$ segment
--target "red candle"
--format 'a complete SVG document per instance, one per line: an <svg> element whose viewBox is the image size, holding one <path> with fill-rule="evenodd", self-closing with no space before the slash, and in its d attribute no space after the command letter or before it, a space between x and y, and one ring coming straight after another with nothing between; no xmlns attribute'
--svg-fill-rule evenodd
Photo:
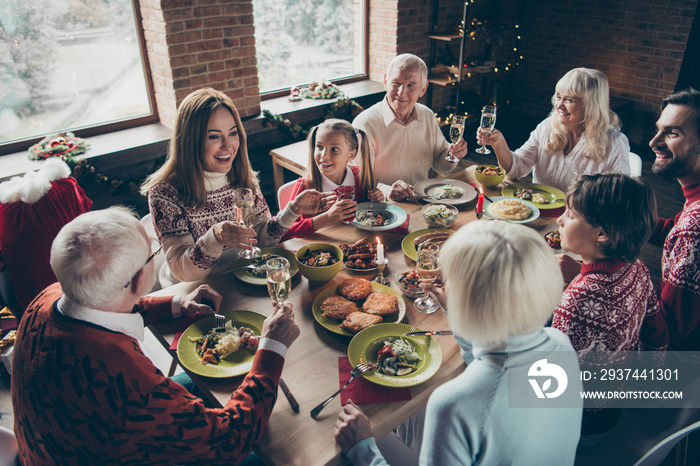
<svg viewBox="0 0 700 466"><path fill-rule="evenodd" d="M481 191L478 196L478 198L476 210L477 213L483 213L483 210L484 196L482 188L480 186L480 191Z"/></svg>

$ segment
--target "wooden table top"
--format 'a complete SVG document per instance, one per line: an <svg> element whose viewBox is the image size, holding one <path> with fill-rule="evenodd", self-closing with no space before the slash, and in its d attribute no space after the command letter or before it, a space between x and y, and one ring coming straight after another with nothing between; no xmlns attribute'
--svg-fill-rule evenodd
<svg viewBox="0 0 700 466"><path fill-rule="evenodd" d="M334 424L341 408L340 397L336 397L314 421L309 414L312 409L339 388L338 357L347 356L347 349L350 339L330 332L316 322L312 313L312 302L325 287L339 284L352 275L372 279L377 273L355 274L344 269L331 281L322 285L313 284L299 274L293 280L289 300L294 306L296 321L301 330L301 335L289 349L282 376L300 405L300 412L295 415L281 391L266 430L255 451L266 462L277 465L297 465L346 464L347 460L342 454L333 437ZM436 375L422 384L411 388L412 399L407 402L363 404L362 409L369 416L375 437L380 438L425 406L433 390L462 372L465 366L454 337L435 337L443 353L442 365ZM400 293L394 278L396 272L413 268L416 264L403 254L401 242L405 235L383 232L378 233L359 230L350 225L339 224L322 229L312 236L290 240L279 246L293 251L310 242L351 243L366 236L381 238L389 261L384 274L391 279L391 287ZM246 309L269 315L272 305L265 287L242 283L232 274L225 274L204 280L223 295L222 310ZM243 377L219 380L202 378L192 375L193 380L212 400L224 405ZM404 322L428 330L449 329L447 316L441 311L430 314L419 313L413 307L413 300L405 298L407 310ZM420 212L421 205L413 200L395 203L410 215L409 232L428 227ZM458 207L460 214L452 228L456 229L476 219L474 201ZM160 324L152 328L164 344L172 342L177 326L177 322ZM154 293L158 295L182 294L195 288L200 282L178 284ZM541 217L530 224L539 230L548 231L555 219L551 217ZM450 178L471 182L473 178L473 168L450 174ZM486 195L500 195L500 189L486 189Z"/></svg>

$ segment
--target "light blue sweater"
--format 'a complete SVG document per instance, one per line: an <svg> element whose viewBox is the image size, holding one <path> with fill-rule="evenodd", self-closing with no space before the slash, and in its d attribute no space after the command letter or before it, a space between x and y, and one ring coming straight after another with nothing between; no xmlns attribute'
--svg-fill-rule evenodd
<svg viewBox="0 0 700 466"><path fill-rule="evenodd" d="M556 329L547 328L528 334L509 338L506 347L491 348L475 345L471 348L459 339L466 359L474 358L461 375L437 388L431 396L427 405L420 461L420 465L470 465L474 464L493 465L509 464L528 465L562 465L573 464L580 435L582 402L576 407L541 408L521 408L509 407L509 395L508 378L519 376L519 380L526 380L528 371L535 362L550 356L570 353L575 366L576 356L567 336ZM365 439L347 453L354 465L387 465L373 439ZM582 386L578 376L568 376L567 393L578 394ZM533 389L524 382L510 390L521 390L530 397Z"/></svg>

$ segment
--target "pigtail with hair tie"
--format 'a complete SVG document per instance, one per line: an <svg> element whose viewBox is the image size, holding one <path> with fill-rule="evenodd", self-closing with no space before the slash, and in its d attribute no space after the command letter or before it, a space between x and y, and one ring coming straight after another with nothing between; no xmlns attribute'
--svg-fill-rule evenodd
<svg viewBox="0 0 700 466"><path fill-rule="evenodd" d="M358 148L357 150L358 152L356 156L358 160L361 160L362 146L362 136L359 129L357 128L353 128L358 142Z"/></svg>

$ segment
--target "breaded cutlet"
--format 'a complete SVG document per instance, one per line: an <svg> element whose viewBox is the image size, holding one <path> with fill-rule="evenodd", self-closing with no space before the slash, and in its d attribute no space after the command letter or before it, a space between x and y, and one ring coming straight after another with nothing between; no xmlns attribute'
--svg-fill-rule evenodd
<svg viewBox="0 0 700 466"><path fill-rule="evenodd" d="M399 310L398 300L396 296L391 294L379 292L374 292L369 295L365 301L363 307L364 312L384 317L398 314Z"/></svg>
<svg viewBox="0 0 700 466"><path fill-rule="evenodd" d="M370 281L363 278L349 278L340 284L337 289L338 293L349 300L358 301L365 299L372 291L372 285Z"/></svg>
<svg viewBox="0 0 700 466"><path fill-rule="evenodd" d="M351 312L344 321L340 325L340 327L348 330L353 333L357 333L363 329L382 322L383 318L380 316L364 313L364 312Z"/></svg>
<svg viewBox="0 0 700 466"><path fill-rule="evenodd" d="M320 307L323 316L326 317L337 320L344 320L350 313L359 311L356 303L338 295L331 295L323 301Z"/></svg>

